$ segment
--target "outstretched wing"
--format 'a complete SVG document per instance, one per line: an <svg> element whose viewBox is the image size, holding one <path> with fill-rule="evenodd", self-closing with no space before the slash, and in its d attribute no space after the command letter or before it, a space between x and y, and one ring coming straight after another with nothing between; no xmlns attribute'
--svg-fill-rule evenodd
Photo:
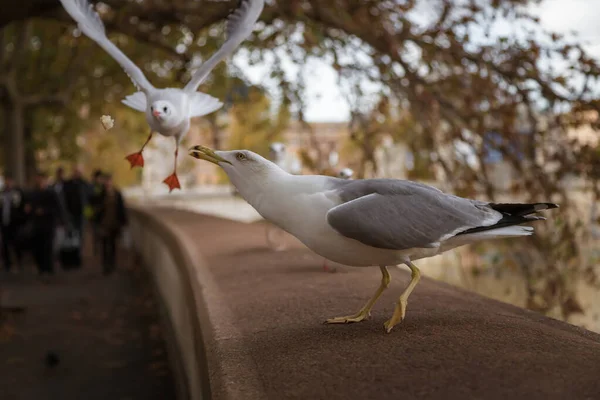
<svg viewBox="0 0 600 400"><path fill-rule="evenodd" d="M463 231L476 227L493 225L502 218L502 214L494 210L486 203L462 198L444 193L432 187L413 182L391 179L372 179L359 181L341 181L347 184L340 185L335 191L339 196L341 204L329 210L327 220L331 227L344 236L357 240L364 244L379 248L401 250L416 248L436 247L441 242Z"/></svg>
<svg viewBox="0 0 600 400"><path fill-rule="evenodd" d="M189 112L190 118L203 116L211 113L219 109L223 106L223 103L214 97L203 93L198 92L194 92L189 94L190 98L190 110Z"/></svg>
<svg viewBox="0 0 600 400"><path fill-rule="evenodd" d="M122 101L122 103L133 109L138 111L145 112L147 108L147 102L146 95L142 92L137 92L125 97Z"/></svg>
<svg viewBox="0 0 600 400"><path fill-rule="evenodd" d="M141 70L117 47L107 38L104 25L100 17L94 10L92 5L86 0L60 0L67 13L78 23L78 28L87 36L93 40L121 65L136 87L144 92L150 91L154 88L147 79Z"/></svg>
<svg viewBox="0 0 600 400"><path fill-rule="evenodd" d="M189 118L203 116L211 113L219 109L223 106L223 103L214 97L200 92L189 93ZM143 112L147 111L147 96L142 92L137 92L127 96L122 101L122 103L133 109Z"/></svg>
<svg viewBox="0 0 600 400"><path fill-rule="evenodd" d="M240 7L228 17L226 31L227 38L225 42L218 51L199 68L193 75L190 81L183 90L190 92L195 92L211 71L215 68L218 63L233 52L252 32L254 25L260 16L264 7L264 0L242 0Z"/></svg>

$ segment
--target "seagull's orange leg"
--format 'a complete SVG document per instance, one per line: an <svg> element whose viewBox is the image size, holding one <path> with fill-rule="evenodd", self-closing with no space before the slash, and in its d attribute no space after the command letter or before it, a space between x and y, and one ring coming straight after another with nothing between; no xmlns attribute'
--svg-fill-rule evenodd
<svg viewBox="0 0 600 400"><path fill-rule="evenodd" d="M397 303L393 314L391 318L383 324L387 333L390 333L391 329L397 324L403 321L405 317L406 313L407 302L410 295L418 283L420 279L420 271L410 260L405 263L411 270L411 280L408 286L401 295Z"/></svg>
<svg viewBox="0 0 600 400"><path fill-rule="evenodd" d="M149 142L153 136L153 132L151 131L146 141L143 145L139 152L133 153L125 157L130 162L131 168L133 168L137 166L142 167L144 166L144 159L142 153L145 147Z"/></svg>
<svg viewBox="0 0 600 400"><path fill-rule="evenodd" d="M181 189L180 183L177 176L177 168L178 152L179 148L178 141L176 141L175 157L174 164L174 170L172 174L166 178L163 182L164 183L169 186L169 192L171 192L175 189Z"/></svg>
<svg viewBox="0 0 600 400"><path fill-rule="evenodd" d="M384 291L389 285L391 280L391 277L386 267L381 265L380 269L382 274L382 278L381 283L379 287L371 299L355 314L347 316L332 318L327 320L326 323L332 324L349 323L358 322L362 321L366 319L370 316L370 312L372 308Z"/></svg>

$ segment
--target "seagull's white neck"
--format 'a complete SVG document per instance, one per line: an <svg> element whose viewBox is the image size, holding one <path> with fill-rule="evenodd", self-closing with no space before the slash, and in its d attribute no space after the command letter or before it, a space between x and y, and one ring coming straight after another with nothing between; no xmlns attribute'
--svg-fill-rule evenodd
<svg viewBox="0 0 600 400"><path fill-rule="evenodd" d="M231 183L236 187L242 197L250 204L260 212L260 208L264 205L265 199L268 199L276 193L281 190L283 186L287 186L286 182L294 177L273 163L269 162L262 169L255 171L238 170L224 166L224 169L230 179Z"/></svg>
<svg viewBox="0 0 600 400"><path fill-rule="evenodd" d="M261 216L287 230L298 223L297 219L313 210L305 209L310 203L305 200L312 198L315 194L323 191L326 185L326 176L302 176L290 174L277 167L275 169L270 169L268 173L253 176L249 178L230 174L230 179L244 199L259 212ZM294 210L292 214L289 209Z"/></svg>

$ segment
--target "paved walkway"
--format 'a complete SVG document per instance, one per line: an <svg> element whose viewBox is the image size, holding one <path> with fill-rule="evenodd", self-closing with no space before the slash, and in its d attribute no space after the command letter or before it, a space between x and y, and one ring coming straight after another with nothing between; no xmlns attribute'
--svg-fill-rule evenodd
<svg viewBox="0 0 600 400"><path fill-rule="evenodd" d="M409 280L409 273L398 269L392 271L392 283L372 312L372 319L358 324L324 325L324 319L357 311L373 293L380 281L379 269L339 267L336 274L323 273L320 258L290 238L288 250L275 253L266 247L264 222L247 224L182 211L158 208L152 211L184 238L186 246L192 251L213 328L203 321L209 340L207 347L212 353L212 391L214 398L225 398L223 393L236 394L239 399L542 399L600 399L598 368L600 364L600 335L537 314L481 297L424 277L411 296L406 319L389 334L384 334L383 323L392 313L395 301Z"/></svg>
<svg viewBox="0 0 600 400"><path fill-rule="evenodd" d="M109 277L102 276L100 268L92 258L86 257L86 267L79 271L60 272L47 283L40 280L29 268L21 275L8 275L2 271L0 278L4 306L26 308L21 312L4 312L0 317L0 400L132 400L173 399L175 392L166 357L165 347L157 316L157 309L151 288L143 271L132 259L123 253L117 271Z"/></svg>

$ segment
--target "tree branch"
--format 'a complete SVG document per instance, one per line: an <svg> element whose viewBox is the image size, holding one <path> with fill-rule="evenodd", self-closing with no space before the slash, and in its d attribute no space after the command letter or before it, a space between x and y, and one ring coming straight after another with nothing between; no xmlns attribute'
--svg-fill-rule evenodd
<svg viewBox="0 0 600 400"><path fill-rule="evenodd" d="M150 2L144 2L140 4L133 2L127 2L123 0L106 0L102 1L112 8L114 15L110 19L119 20L124 20L125 17L136 17L137 23L132 25L134 29L136 24L144 23L155 25L183 24L192 30L200 30L221 21L225 19L229 14L237 5L237 0L211 1L207 0L188 2L181 4L169 4L167 7L162 4L147 4ZM63 9L58 9L54 12L47 15L47 17L65 22L73 23L72 19Z"/></svg>
<svg viewBox="0 0 600 400"><path fill-rule="evenodd" d="M112 21L106 23L106 27L124 35L128 36L138 42L148 44L182 60L186 64L190 62L191 56L187 53L179 53L159 36L148 32L137 31L135 26L122 24L120 20L119 22Z"/></svg>
<svg viewBox="0 0 600 400"><path fill-rule="evenodd" d="M119 8L128 10L128 14L137 16L140 20L153 21L162 21L166 23L188 23L190 18L196 19L205 26L218 15L218 20L224 18L231 9L237 5L237 0L212 1L208 0L197 1L165 6L164 3L156 3L148 1L139 4L122 0L103 0L114 9ZM58 0L20 0L18 6L10 7L5 7L0 15L0 29L12 22L34 17L44 17L55 18L59 15L63 18L67 17Z"/></svg>

